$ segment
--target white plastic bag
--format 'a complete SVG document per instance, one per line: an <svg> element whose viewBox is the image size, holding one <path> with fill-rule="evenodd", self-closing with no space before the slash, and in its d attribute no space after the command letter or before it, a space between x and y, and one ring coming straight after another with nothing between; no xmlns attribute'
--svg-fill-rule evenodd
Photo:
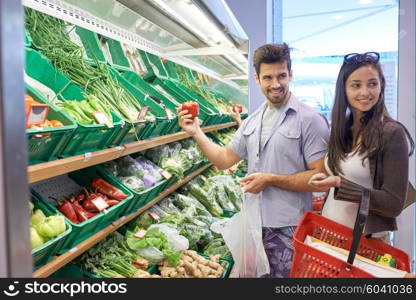
<svg viewBox="0 0 416 300"><path fill-rule="evenodd" d="M241 211L228 220L222 220L211 225L211 230L221 233L227 246L231 252L234 260L236 270L240 278L249 277L259 277L270 272L269 262L263 246L262 235L262 226L260 206L260 202L261 196L249 193L245 193Z"/></svg>
<svg viewBox="0 0 416 300"><path fill-rule="evenodd" d="M177 229L170 227L165 224L153 224L147 229L149 230L153 228L158 228L160 232L163 232L167 237L167 239L173 251L178 252L182 251L183 250L187 250L189 247L189 242L187 238L179 234L179 232Z"/></svg>
<svg viewBox="0 0 416 300"><path fill-rule="evenodd" d="M165 257L163 253L158 249L157 248L152 246L148 246L148 247L141 249L138 250L137 253L140 256L146 259L150 262L154 264L156 264L162 261Z"/></svg>

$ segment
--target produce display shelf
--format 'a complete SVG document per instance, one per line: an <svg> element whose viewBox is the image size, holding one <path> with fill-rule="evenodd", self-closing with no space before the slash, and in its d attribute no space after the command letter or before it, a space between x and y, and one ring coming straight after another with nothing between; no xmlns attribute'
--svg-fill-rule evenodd
<svg viewBox="0 0 416 300"><path fill-rule="evenodd" d="M127 216L124 216L82 242L65 253L56 257L51 261L45 265L34 271L33 276L35 278L44 278L52 274L92 247L116 230L133 219L152 206L172 193L179 188L212 166L212 164L208 164L185 177L179 182L166 189L157 197L136 211Z"/></svg>
<svg viewBox="0 0 416 300"><path fill-rule="evenodd" d="M121 146L88 153L71 157L29 166L28 169L28 173L29 183L31 183L64 174L108 161L116 159L120 157L151 148L173 142L188 138L190 135L182 131L177 133L146 139ZM236 125L236 122L223 123L225 124L208 126L202 128L204 132L209 132L231 127Z"/></svg>

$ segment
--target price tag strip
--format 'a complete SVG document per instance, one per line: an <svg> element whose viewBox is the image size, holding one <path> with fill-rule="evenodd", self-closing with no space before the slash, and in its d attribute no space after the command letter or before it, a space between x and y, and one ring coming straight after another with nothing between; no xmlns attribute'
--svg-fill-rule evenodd
<svg viewBox="0 0 416 300"><path fill-rule="evenodd" d="M160 173L165 179L170 180L168 179L172 178L173 175L166 170L162 170L161 172L160 170Z"/></svg>
<svg viewBox="0 0 416 300"><path fill-rule="evenodd" d="M93 115L94 119L98 122L97 123L106 125L108 128L113 127L113 125L112 123L108 117L106 113L102 112L94 112Z"/></svg>
<svg viewBox="0 0 416 300"><path fill-rule="evenodd" d="M138 115L137 120L143 119L145 118L147 113L149 109L149 106L143 106L140 111Z"/></svg>
<svg viewBox="0 0 416 300"><path fill-rule="evenodd" d="M165 109L166 113L166 117L168 120L172 120L173 118L172 111L168 108Z"/></svg>
<svg viewBox="0 0 416 300"><path fill-rule="evenodd" d="M45 104L34 104L32 103L28 108L27 106L26 117L26 123L27 127L29 127L35 125L40 125L44 123L48 115L49 109L49 105Z"/></svg>
<svg viewBox="0 0 416 300"><path fill-rule="evenodd" d="M149 212L148 215L156 222L157 222L161 219L160 218L157 214L153 212Z"/></svg>
<svg viewBox="0 0 416 300"><path fill-rule="evenodd" d="M147 232L145 229L139 229L134 235L134 237L141 239L143 239L145 236Z"/></svg>
<svg viewBox="0 0 416 300"><path fill-rule="evenodd" d="M86 162L90 160L92 156L92 153L90 152L88 152L84 154L84 158L83 161Z"/></svg>

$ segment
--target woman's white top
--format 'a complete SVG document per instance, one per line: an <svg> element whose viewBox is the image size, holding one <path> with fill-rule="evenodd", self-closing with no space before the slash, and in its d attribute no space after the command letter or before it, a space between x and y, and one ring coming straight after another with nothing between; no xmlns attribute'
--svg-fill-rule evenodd
<svg viewBox="0 0 416 300"><path fill-rule="evenodd" d="M334 188L331 188L328 196L322 211L322 215L336 222L352 228L354 227L357 214L360 204L347 201L335 200L334 197ZM364 159L364 165L362 159L365 154L359 155L361 154L350 152L352 153L347 154L345 161L340 160L340 166L343 173L343 177L355 183L370 189L372 188L373 184L370 171L368 158ZM326 155L325 160L325 167L328 174L333 175L332 171L328 168L328 159Z"/></svg>

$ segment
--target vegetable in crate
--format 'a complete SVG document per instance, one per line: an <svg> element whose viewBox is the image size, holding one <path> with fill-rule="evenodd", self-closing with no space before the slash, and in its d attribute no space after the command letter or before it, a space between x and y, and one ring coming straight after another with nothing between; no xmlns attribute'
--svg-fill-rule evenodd
<svg viewBox="0 0 416 300"><path fill-rule="evenodd" d="M40 209L36 209L33 211L34 207L32 202L30 206L30 216L31 222L30 231L31 243L32 249L36 248L40 246L49 240L57 236L62 233L66 231L66 224L63 216L58 215L46 216Z"/></svg>
<svg viewBox="0 0 416 300"><path fill-rule="evenodd" d="M144 175L143 169L142 168L138 162L129 156L125 156L116 160L118 167L118 176L125 177L130 176L134 176L138 178L142 178Z"/></svg>
<svg viewBox="0 0 416 300"><path fill-rule="evenodd" d="M123 200L127 198L128 196L119 189L116 187L110 184L104 180L100 178L96 178L92 180L91 185L92 188L105 195L112 199L119 200Z"/></svg>
<svg viewBox="0 0 416 300"><path fill-rule="evenodd" d="M208 258L201 257L197 252L190 250L185 250L181 252L182 255L180 261L179 266L175 268L170 265L169 262L165 261L163 263L159 268L162 278L218 278L222 276L228 263L223 260L220 264L220 256L212 256Z"/></svg>
<svg viewBox="0 0 416 300"><path fill-rule="evenodd" d="M146 229L151 225L157 222L156 221L154 218L153 219L149 213L149 211L145 211L134 219L127 223L127 227L131 229L138 228L142 228Z"/></svg>
<svg viewBox="0 0 416 300"><path fill-rule="evenodd" d="M156 181L157 182L163 179L161 174L159 172L163 170L152 162L148 160L143 157L137 157L135 159L139 165L143 168L145 175L148 175L154 178Z"/></svg>
<svg viewBox="0 0 416 300"><path fill-rule="evenodd" d="M148 262L141 257L127 246L126 241L115 233L113 233L83 254L74 261L81 269L105 278L138 277L139 271L147 266Z"/></svg>
<svg viewBox="0 0 416 300"><path fill-rule="evenodd" d="M118 177L119 180L127 187L137 193L139 193L146 189L143 181L135 176L129 176L127 177Z"/></svg>
<svg viewBox="0 0 416 300"><path fill-rule="evenodd" d="M35 227L39 234L43 237L47 239L50 239L60 234L65 231L66 227L65 221L63 216L50 216L45 218L45 220L41 223L36 225Z"/></svg>
<svg viewBox="0 0 416 300"><path fill-rule="evenodd" d="M57 209L74 224L78 224L79 223L77 215L73 206L71 202L70 201L65 199L60 203L58 200L58 205Z"/></svg>
<svg viewBox="0 0 416 300"><path fill-rule="evenodd" d="M155 249L159 251L163 254L162 260L164 256L169 262L173 266L177 266L179 262L180 258L180 253L173 251L171 246L168 241L165 233L159 231L159 228L154 228L147 230L143 238L139 238L135 237L133 232L127 230L126 237L126 241L129 248L133 250L138 251L142 254L143 257L150 260L155 259L154 253L158 251L150 252L150 250ZM136 228L135 233L140 229ZM149 254L149 257L148 257L144 254Z"/></svg>
<svg viewBox="0 0 416 300"><path fill-rule="evenodd" d="M224 184L220 183L215 183L208 192L208 194L215 198L216 202L220 205L222 209L231 210L235 211L236 209L235 207L229 199L225 191L225 189Z"/></svg>
<svg viewBox="0 0 416 300"><path fill-rule="evenodd" d="M30 227L30 231L31 245L32 249L36 248L44 244L45 242L43 238L42 238L34 227Z"/></svg>
<svg viewBox="0 0 416 300"><path fill-rule="evenodd" d="M211 256L212 255L219 255L224 258L230 258L232 257L231 253L225 243L224 239L221 237L213 240L209 243L207 244L203 250L203 253Z"/></svg>
<svg viewBox="0 0 416 300"><path fill-rule="evenodd" d="M199 105L197 102L193 101L187 101L182 104L180 108L181 111L187 110L187 114L189 114L191 115L191 119L193 119L199 115Z"/></svg>
<svg viewBox="0 0 416 300"><path fill-rule="evenodd" d="M118 169L119 169L118 165L116 161L109 161L102 164L102 165L112 176L117 177L118 177Z"/></svg>
<svg viewBox="0 0 416 300"><path fill-rule="evenodd" d="M131 93L122 86L117 80L113 78L106 64L99 61L93 56L95 66L91 66L84 58L84 49L71 41L67 32L67 24L63 21L28 8L25 8L26 25L34 44L52 63L56 68L62 72L85 91L84 96L90 105L96 110L95 101L99 101L101 105L98 109L103 109L106 114L110 110L117 113L125 120L133 122L137 120L141 109L141 106ZM77 107L65 107L64 110L71 114L80 124L94 124L95 120L88 117ZM155 117L148 111L145 120L154 121Z"/></svg>
<svg viewBox="0 0 416 300"><path fill-rule="evenodd" d="M72 202L72 205L74 209L78 219L79 223L81 223L97 215L97 213L94 213L87 210L82 207L78 200L76 200Z"/></svg>
<svg viewBox="0 0 416 300"><path fill-rule="evenodd" d="M209 212L214 216L218 217L222 215L223 214L223 210L213 198L197 184L191 182L191 183L187 185L187 188L192 196L193 196L206 207Z"/></svg>

